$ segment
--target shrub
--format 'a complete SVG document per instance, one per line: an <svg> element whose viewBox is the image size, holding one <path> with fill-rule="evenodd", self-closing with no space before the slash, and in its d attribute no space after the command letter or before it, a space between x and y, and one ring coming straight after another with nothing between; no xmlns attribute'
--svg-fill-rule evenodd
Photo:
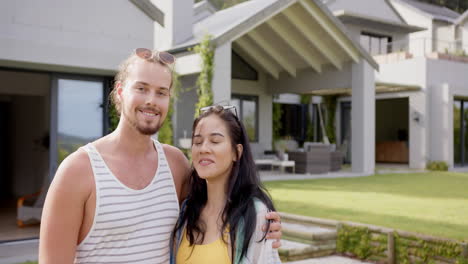
<svg viewBox="0 0 468 264"><path fill-rule="evenodd" d="M448 169L448 164L444 161L429 161L426 166L426 169L432 171L447 171Z"/></svg>

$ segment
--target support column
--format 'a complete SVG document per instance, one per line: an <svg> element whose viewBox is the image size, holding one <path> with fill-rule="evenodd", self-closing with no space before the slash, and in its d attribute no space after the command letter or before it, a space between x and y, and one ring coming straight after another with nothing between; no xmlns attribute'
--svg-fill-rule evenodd
<svg viewBox="0 0 468 264"><path fill-rule="evenodd" d="M431 91L431 101L430 142L430 151L429 160L434 161L443 161L447 163L451 169L453 165L453 98L450 94L450 88L448 84L442 84L444 85L433 87Z"/></svg>
<svg viewBox="0 0 468 264"><path fill-rule="evenodd" d="M358 173L369 175L374 173L375 163L375 79L374 70L368 62L362 59L361 61L352 65L352 103L351 118L352 140L352 171Z"/></svg>
<svg viewBox="0 0 468 264"><path fill-rule="evenodd" d="M426 165L427 155L427 144L426 131L427 131L429 122L427 121L426 106L426 92L421 91L416 94L409 96L409 110L408 114L409 124L409 167L416 169L424 169Z"/></svg>
<svg viewBox="0 0 468 264"><path fill-rule="evenodd" d="M213 100L214 103L226 102L230 102L231 96L231 42L228 42L220 46L215 49L214 60L213 78L212 82Z"/></svg>

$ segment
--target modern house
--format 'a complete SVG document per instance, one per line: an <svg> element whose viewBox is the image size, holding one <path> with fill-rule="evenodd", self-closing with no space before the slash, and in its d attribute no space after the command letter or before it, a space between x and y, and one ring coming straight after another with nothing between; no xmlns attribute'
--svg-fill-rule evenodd
<svg viewBox="0 0 468 264"><path fill-rule="evenodd" d="M0 146L0 200L2 204L2 217L15 217L15 198L37 192L54 174L60 161L69 153L85 143L102 136L108 132L107 98L119 63L137 47L152 47L162 50L170 50L178 56L176 69L185 88L193 86L200 68L200 58L188 49L198 43L207 33L212 35L215 48L215 65L213 88L215 102L228 101L237 104L241 117L248 127L253 144L270 150L272 146L272 95L286 92L307 93L313 90L346 86L354 91L352 99L354 123L353 164L353 171L370 174L374 171L374 71L379 68L374 59L348 34L340 21L319 0L255 0L218 12L205 1L196 4L192 1L137 0L64 2L47 0L39 2L9 1L0 3L0 74L2 82L0 86L0 119L2 124ZM184 92L175 106L175 140L184 136L184 131L190 132L196 95L194 89ZM8 231L13 226L5 226Z"/></svg>
<svg viewBox="0 0 468 264"><path fill-rule="evenodd" d="M424 168L429 161L445 161L450 167L466 165L468 160L466 141L467 129L464 114L468 106L465 99L468 94L467 78L468 64L466 34L466 17L446 8L411 0L367 1L347 1L333 0L326 3L334 15L342 21L350 34L370 53L379 64L379 71L375 74L376 87L376 161L406 163L412 168ZM348 116L350 98L344 90L340 95L337 113L337 126L338 141L345 139L347 124L350 122Z"/></svg>
<svg viewBox="0 0 468 264"><path fill-rule="evenodd" d="M324 2L335 17L340 20L353 40L358 43L379 63L379 70L375 72L375 162L407 164L409 168L424 168L429 161L445 161L451 168L468 165L468 130L466 120L468 85L468 56L468 29L468 11L461 15L446 8L411 0L378 0L374 1L360 0L329 0ZM338 146L353 145L352 139L355 134L351 130L354 120L351 115L351 89L345 86L335 87L340 89L327 89L327 83L322 88L309 92L315 96L337 96L337 105L335 114L336 142ZM299 104L299 99L289 96L276 101ZM348 146L345 150L345 161L351 161L353 154Z"/></svg>
<svg viewBox="0 0 468 264"><path fill-rule="evenodd" d="M192 1L177 2L152 1L164 14L168 14L164 24L156 24L156 49L168 50L178 57L177 67L184 89L194 87L200 69L200 56L189 49L199 43L207 34L211 35L215 49L213 87L214 103L227 102L237 105L240 116L249 131L250 138L255 149L272 149L272 105L274 95L285 93L309 94L315 90L348 88L352 90L353 124L352 152L354 157L352 164L353 171L368 174L374 172L374 72L378 67L377 63L349 34L338 19L334 16L321 1L301 0L257 0L242 3L230 8L216 12L207 1L197 3L194 10ZM174 121L176 134L176 140L190 134L195 104L197 100L196 91L188 89L190 91L182 93L176 105Z"/></svg>

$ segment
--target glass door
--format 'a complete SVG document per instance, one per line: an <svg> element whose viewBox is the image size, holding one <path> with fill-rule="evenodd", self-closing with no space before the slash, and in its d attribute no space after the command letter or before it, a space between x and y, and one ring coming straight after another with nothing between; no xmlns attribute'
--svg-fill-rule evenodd
<svg viewBox="0 0 468 264"><path fill-rule="evenodd" d="M459 166L464 166L468 165L468 100L460 100L454 99L453 109L454 145L454 163Z"/></svg>
<svg viewBox="0 0 468 264"><path fill-rule="evenodd" d="M350 164L351 162L351 102L342 102L341 105L341 144L340 148L343 154L343 157L344 163Z"/></svg>
<svg viewBox="0 0 468 264"><path fill-rule="evenodd" d="M101 137L105 134L106 130L105 113L104 105L105 99L105 80L97 78L74 78L55 76L53 80L51 96L51 122L50 161L51 177L53 177L58 166L68 155L76 150L80 147Z"/></svg>

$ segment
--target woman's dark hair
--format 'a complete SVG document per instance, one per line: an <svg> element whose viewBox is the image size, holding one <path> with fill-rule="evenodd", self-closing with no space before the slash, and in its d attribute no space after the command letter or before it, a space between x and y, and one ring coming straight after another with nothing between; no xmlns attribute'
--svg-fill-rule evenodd
<svg viewBox="0 0 468 264"><path fill-rule="evenodd" d="M237 144L241 144L243 148L242 154L238 160L233 162L232 169L228 181L226 189L227 199L225 206L222 212L222 219L223 223L221 231L223 233L228 227L233 263L234 263L236 239L236 233L240 227L239 225L243 220L244 235L240 259L246 256L249 243L255 231L256 225L256 212L253 198L256 198L263 202L269 210L275 210L272 202L265 189L260 181L256 166L252 154L245 128L236 115L218 105L210 108L199 116L194 122L192 130L192 139L196 128L199 122L204 118L212 115L216 115L224 121L231 139L232 149L237 152ZM206 225L199 217L202 210L206 204L207 200L207 188L206 181L198 176L196 170L192 168L189 183L190 189L186 204L186 210L182 217L178 222L175 229L178 230L186 224L186 230L190 245L203 241L206 229ZM223 240L227 243L224 236L222 236ZM266 231L262 239L266 236ZM195 234L201 235L196 237Z"/></svg>

